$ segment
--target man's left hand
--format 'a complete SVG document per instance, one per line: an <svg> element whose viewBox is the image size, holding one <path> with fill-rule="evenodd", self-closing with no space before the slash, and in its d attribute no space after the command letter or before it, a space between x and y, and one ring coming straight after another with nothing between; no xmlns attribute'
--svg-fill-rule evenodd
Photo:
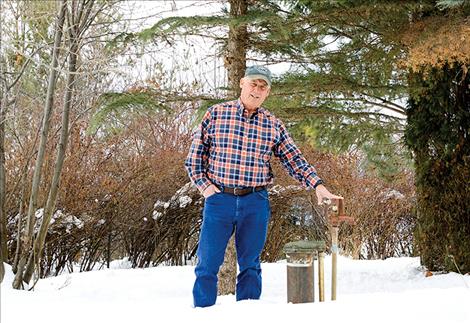
<svg viewBox="0 0 470 323"><path fill-rule="evenodd" d="M329 192L327 188L323 185L321 184L316 187L316 193L318 204L319 205L321 205L324 201L325 199L329 200L336 199L343 199L343 197L335 195Z"/></svg>

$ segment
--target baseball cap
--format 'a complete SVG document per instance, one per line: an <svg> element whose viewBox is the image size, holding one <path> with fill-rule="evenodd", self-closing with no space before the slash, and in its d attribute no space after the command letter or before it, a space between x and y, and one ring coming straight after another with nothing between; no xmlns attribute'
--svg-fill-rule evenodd
<svg viewBox="0 0 470 323"><path fill-rule="evenodd" d="M267 82L268 86L271 87L271 73L270 71L267 67L256 65L248 67L247 68L244 77L252 80L255 79L261 79Z"/></svg>

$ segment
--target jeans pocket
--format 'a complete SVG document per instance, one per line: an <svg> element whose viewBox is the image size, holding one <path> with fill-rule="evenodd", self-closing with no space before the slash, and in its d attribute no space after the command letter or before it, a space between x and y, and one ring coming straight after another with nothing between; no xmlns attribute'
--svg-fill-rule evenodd
<svg viewBox="0 0 470 323"><path fill-rule="evenodd" d="M207 200L208 200L222 193L220 192L214 192L213 194L206 198L204 199Z"/></svg>
<svg viewBox="0 0 470 323"><path fill-rule="evenodd" d="M255 193L257 196L262 198L266 200L269 200L269 197L267 189L264 189L260 191L255 191Z"/></svg>

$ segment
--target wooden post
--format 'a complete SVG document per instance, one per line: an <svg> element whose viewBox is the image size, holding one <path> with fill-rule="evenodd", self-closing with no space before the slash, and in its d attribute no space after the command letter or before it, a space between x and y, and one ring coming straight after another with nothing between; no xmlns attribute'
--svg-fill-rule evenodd
<svg viewBox="0 0 470 323"><path fill-rule="evenodd" d="M320 302L324 302L325 298L324 297L324 261L325 253L322 251L321 250L318 254L318 269L319 289L319 300Z"/></svg>
<svg viewBox="0 0 470 323"><path fill-rule="evenodd" d="M331 299L336 301L337 274L337 264L338 242L338 237L339 227L332 227L332 243L331 247L332 255L332 276L331 295Z"/></svg>
<svg viewBox="0 0 470 323"><path fill-rule="evenodd" d="M333 199L334 203L330 209L337 215L331 215L328 217L331 228L331 242L332 264L332 274L331 297L332 300L336 300L337 280L337 265L338 245L338 241L339 229L340 223L345 222L352 224L354 223L354 219L350 216L346 216L344 212L344 199ZM328 213L329 208L327 204L325 207L325 213Z"/></svg>

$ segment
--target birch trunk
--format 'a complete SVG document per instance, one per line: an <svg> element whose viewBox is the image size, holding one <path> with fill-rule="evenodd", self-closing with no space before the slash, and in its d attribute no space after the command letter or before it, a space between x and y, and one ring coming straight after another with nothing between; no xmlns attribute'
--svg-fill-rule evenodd
<svg viewBox="0 0 470 323"><path fill-rule="evenodd" d="M69 118L77 69L78 52L83 32L89 27L94 17L90 18L91 9L94 7L94 1L84 1L78 2L72 1L69 12L67 11L69 53L68 62L68 70L63 109L61 127L60 141L57 149L57 153L53 176L40 228L35 240L32 253L28 260L23 280L28 283L31 279L33 273L35 269L40 270L40 261L42 257L47 232L54 212L59 190L60 179L62 172L69 135Z"/></svg>
<svg viewBox="0 0 470 323"><path fill-rule="evenodd" d="M59 189L60 177L62 172L66 149L68 141L69 123L69 117L76 71L78 45L75 39L71 39L73 43L69 55L69 64L66 89L62 119L61 133L51 186L45 208L40 228L34 243L33 253L36 257L30 257L24 275L24 281L29 283L35 268L40 269L39 261L42 257L42 253L44 246L46 236L55 207Z"/></svg>
<svg viewBox="0 0 470 323"><path fill-rule="evenodd" d="M54 45L46 99L44 110L44 115L41 130L41 136L34 171L30 198L27 216L26 232L21 241L22 247L20 248L21 254L17 270L13 284L13 288L18 289L23 288L23 273L26 262L29 257L29 253L31 246L34 232L35 216L39 186L42 173L42 169L48 134L50 127L50 119L53 108L53 101L57 78L58 59L60 50L60 46L62 39L63 27L65 19L66 5L66 0L63 0L61 3L55 31Z"/></svg>

